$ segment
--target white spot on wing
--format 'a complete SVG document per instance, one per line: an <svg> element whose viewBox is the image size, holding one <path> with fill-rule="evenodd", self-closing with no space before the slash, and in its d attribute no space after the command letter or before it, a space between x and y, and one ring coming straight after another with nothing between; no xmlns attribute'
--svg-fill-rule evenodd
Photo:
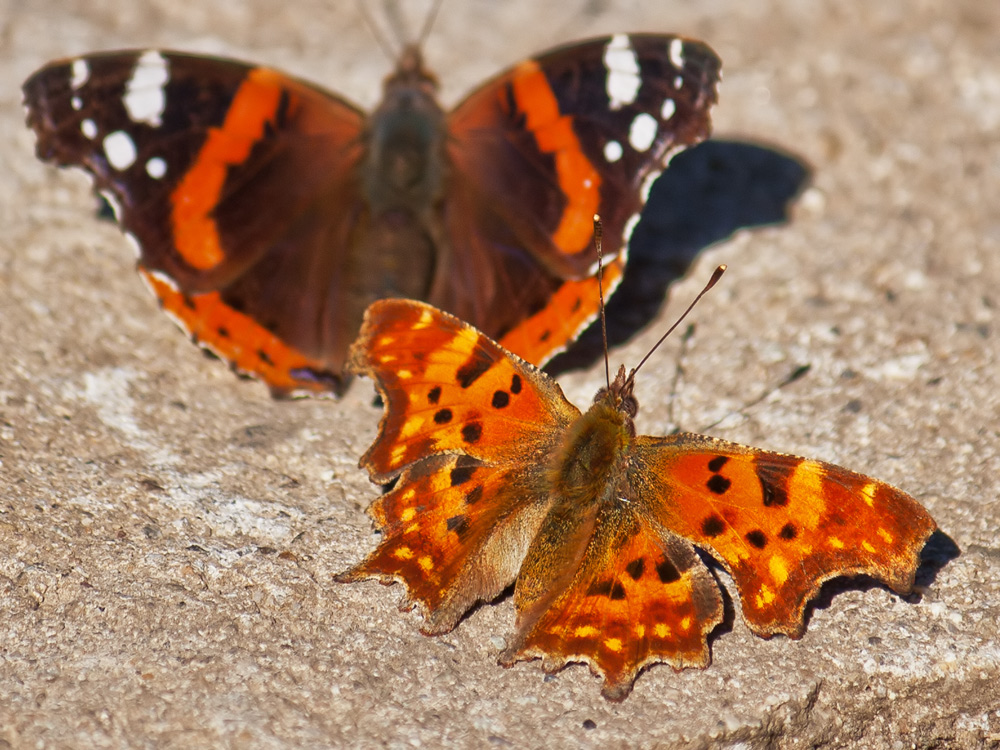
<svg viewBox="0 0 1000 750"><path fill-rule="evenodd" d="M676 105L673 99L666 98L661 108L661 118L666 121L673 117L676 112Z"/></svg>
<svg viewBox="0 0 1000 750"><path fill-rule="evenodd" d="M639 113L633 120L630 126L629 135L629 143L636 151L643 152L649 149L656 137L658 129L658 124L655 118L647 113Z"/></svg>
<svg viewBox="0 0 1000 750"><path fill-rule="evenodd" d="M71 108L77 111L81 110L83 105L82 100L79 96L71 96Z"/></svg>
<svg viewBox="0 0 1000 750"><path fill-rule="evenodd" d="M123 102L130 118L135 122L144 122L158 127L162 122L162 117L166 104L165 86L170 79L167 60L156 50L145 51L139 58L127 84Z"/></svg>
<svg viewBox="0 0 1000 750"><path fill-rule="evenodd" d="M77 90L85 84L89 78L90 72L88 63L83 59L76 59L72 62L71 69L71 76L70 85L73 90Z"/></svg>
<svg viewBox="0 0 1000 750"><path fill-rule="evenodd" d="M86 118L80 122L80 130L85 137L92 140L98 135L98 129L94 121L90 118Z"/></svg>
<svg viewBox="0 0 1000 750"><path fill-rule="evenodd" d="M623 234L623 248L627 248L629 244L631 236L636 226L640 220L640 213L635 213L625 223Z"/></svg>
<svg viewBox="0 0 1000 750"><path fill-rule="evenodd" d="M109 133L103 140L103 148L106 156L112 167L119 171L127 169L135 162L137 155L136 147L130 136L122 130Z"/></svg>
<svg viewBox="0 0 1000 750"><path fill-rule="evenodd" d="M658 170L652 171L644 178L640 192L641 199L644 203L648 201L650 192L653 185L660 175L662 173Z"/></svg>
<svg viewBox="0 0 1000 750"><path fill-rule="evenodd" d="M671 41L669 48L669 56L672 63L677 69L683 69L685 64L684 55L684 45L683 40L679 38L676 38Z"/></svg>
<svg viewBox="0 0 1000 750"><path fill-rule="evenodd" d="M167 166L165 160L160 157L152 157L147 161L145 166L147 174L154 179L160 179L166 174Z"/></svg>
<svg viewBox="0 0 1000 750"><path fill-rule="evenodd" d="M620 143L617 141L612 140L607 142L604 147L604 157L609 163L613 163L619 160L623 154L623 149Z"/></svg>
<svg viewBox="0 0 1000 750"><path fill-rule="evenodd" d="M683 86L683 77L679 75L674 78L674 88L679 91Z"/></svg>
<svg viewBox="0 0 1000 750"><path fill-rule="evenodd" d="M628 36L624 34L615 34L605 48L603 60L607 72L606 83L606 92L610 102L610 109L616 110L635 101L641 84L638 60Z"/></svg>
<svg viewBox="0 0 1000 750"><path fill-rule="evenodd" d="M121 223L123 215L120 203L118 201L116 196L108 190L100 190L100 194L110 206L117 222Z"/></svg>

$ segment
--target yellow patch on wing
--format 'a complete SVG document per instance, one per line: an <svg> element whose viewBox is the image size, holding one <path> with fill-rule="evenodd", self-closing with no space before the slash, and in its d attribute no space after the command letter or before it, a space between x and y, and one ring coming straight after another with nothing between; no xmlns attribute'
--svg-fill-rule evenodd
<svg viewBox="0 0 1000 750"><path fill-rule="evenodd" d="M422 330L431 327L434 321L434 317L431 312L427 310L423 310L419 318L412 326L412 330Z"/></svg>
<svg viewBox="0 0 1000 750"><path fill-rule="evenodd" d="M788 579L788 571L786 563L783 557L776 555L769 560L769 571L776 584L780 587Z"/></svg>
<svg viewBox="0 0 1000 750"><path fill-rule="evenodd" d="M775 593L766 585L761 585L760 590L756 597L756 603L758 608L762 608L772 603L776 597Z"/></svg>
<svg viewBox="0 0 1000 750"><path fill-rule="evenodd" d="M873 482L869 482L860 490L860 494L865 503L870 507L874 507L874 501L876 493L878 489L878 485Z"/></svg>
<svg viewBox="0 0 1000 750"><path fill-rule="evenodd" d="M826 473L822 465L816 461L802 460L795 468L789 478L787 489L787 497L824 498L823 484ZM796 503L796 519L806 527L814 528L818 525L820 516L825 507L825 503L818 502Z"/></svg>

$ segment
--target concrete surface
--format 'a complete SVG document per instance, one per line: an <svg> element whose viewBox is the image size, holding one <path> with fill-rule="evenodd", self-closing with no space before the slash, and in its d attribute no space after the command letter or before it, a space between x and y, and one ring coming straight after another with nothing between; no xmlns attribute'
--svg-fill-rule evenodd
<svg viewBox="0 0 1000 750"><path fill-rule="evenodd" d="M708 40L726 63L715 133L732 143L757 145L812 170L811 185L793 202L791 223L742 232L702 251L648 326L612 352L612 359L634 364L720 261L731 271L693 315L697 328L682 356L678 337L639 378L641 431L710 425L722 437L838 462L902 486L927 506L946 536L933 541L920 577L922 595L903 600L877 586L847 582L826 589L801 641L755 639L737 616L712 639L714 665L703 672L650 668L623 705L607 704L586 667L574 666L549 679L531 662L505 671L494 663L514 620L510 598L474 611L450 636L424 638L415 617L395 610L400 591L374 584L335 586L330 580L377 541L362 510L376 492L355 465L378 423L369 383L354 388L343 402L271 402L263 385L236 380L222 364L204 357L160 314L133 272L131 251L112 223L97 220L86 179L38 164L22 121L19 82L48 59L96 49L154 44L238 55L309 76L370 105L389 66L352 2L0 0L0 735L0 747L476 747L996 747L1000 733L998 426L1000 265L1000 4L981 0L929 0L581 2L538 11L535 2L446 2L425 48L450 101L500 66L560 41L618 30L679 31ZM774 174L703 158L701 170L745 181L734 194L731 179L715 180L737 205L768 192ZM560 377L571 399L587 403L604 375L599 364ZM802 363L809 375L753 403Z"/></svg>

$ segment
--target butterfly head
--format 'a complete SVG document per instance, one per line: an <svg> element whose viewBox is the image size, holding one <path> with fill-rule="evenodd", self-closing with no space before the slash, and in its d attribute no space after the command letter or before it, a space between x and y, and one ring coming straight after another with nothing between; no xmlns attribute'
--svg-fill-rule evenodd
<svg viewBox="0 0 1000 750"><path fill-rule="evenodd" d="M415 88L427 96L433 97L437 92L439 84L437 79L425 65L422 52L418 43L411 43L404 46L399 56L395 69L385 80L383 84L387 100L394 92L402 90L411 91Z"/></svg>
<svg viewBox="0 0 1000 750"><path fill-rule="evenodd" d="M601 388L594 397L594 405L603 404L624 416L627 429L634 436L635 430L633 421L638 411L638 402L633 393L634 383L634 370L626 375L625 366L621 365L613 381L605 388Z"/></svg>

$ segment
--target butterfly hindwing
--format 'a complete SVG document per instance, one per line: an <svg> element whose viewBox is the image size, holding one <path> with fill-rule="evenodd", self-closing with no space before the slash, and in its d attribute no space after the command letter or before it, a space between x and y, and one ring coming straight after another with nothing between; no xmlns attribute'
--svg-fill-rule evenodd
<svg viewBox="0 0 1000 750"><path fill-rule="evenodd" d="M591 516L568 523L564 515L551 510L535 538L519 574L514 600L518 611L517 633L499 661L507 666L520 659L542 657L545 670L556 671L571 661L586 661L605 680L603 692L608 699L621 700L629 694L636 675L648 664L665 661L676 668L708 666L707 636L722 619L723 609L719 587L688 542L663 529L650 527L625 497L602 507L565 508L564 513Z"/></svg>
<svg viewBox="0 0 1000 750"><path fill-rule="evenodd" d="M547 497L537 492L512 463L489 464L460 455L436 455L421 461L405 470L394 488L373 503L369 511L383 537L377 549L362 562L337 579L345 582L377 577L386 582L399 581L405 584L408 596L402 607L417 605L424 617L423 632L437 634L451 630L466 611L479 601L492 601L516 578L527 543L545 511Z"/></svg>

